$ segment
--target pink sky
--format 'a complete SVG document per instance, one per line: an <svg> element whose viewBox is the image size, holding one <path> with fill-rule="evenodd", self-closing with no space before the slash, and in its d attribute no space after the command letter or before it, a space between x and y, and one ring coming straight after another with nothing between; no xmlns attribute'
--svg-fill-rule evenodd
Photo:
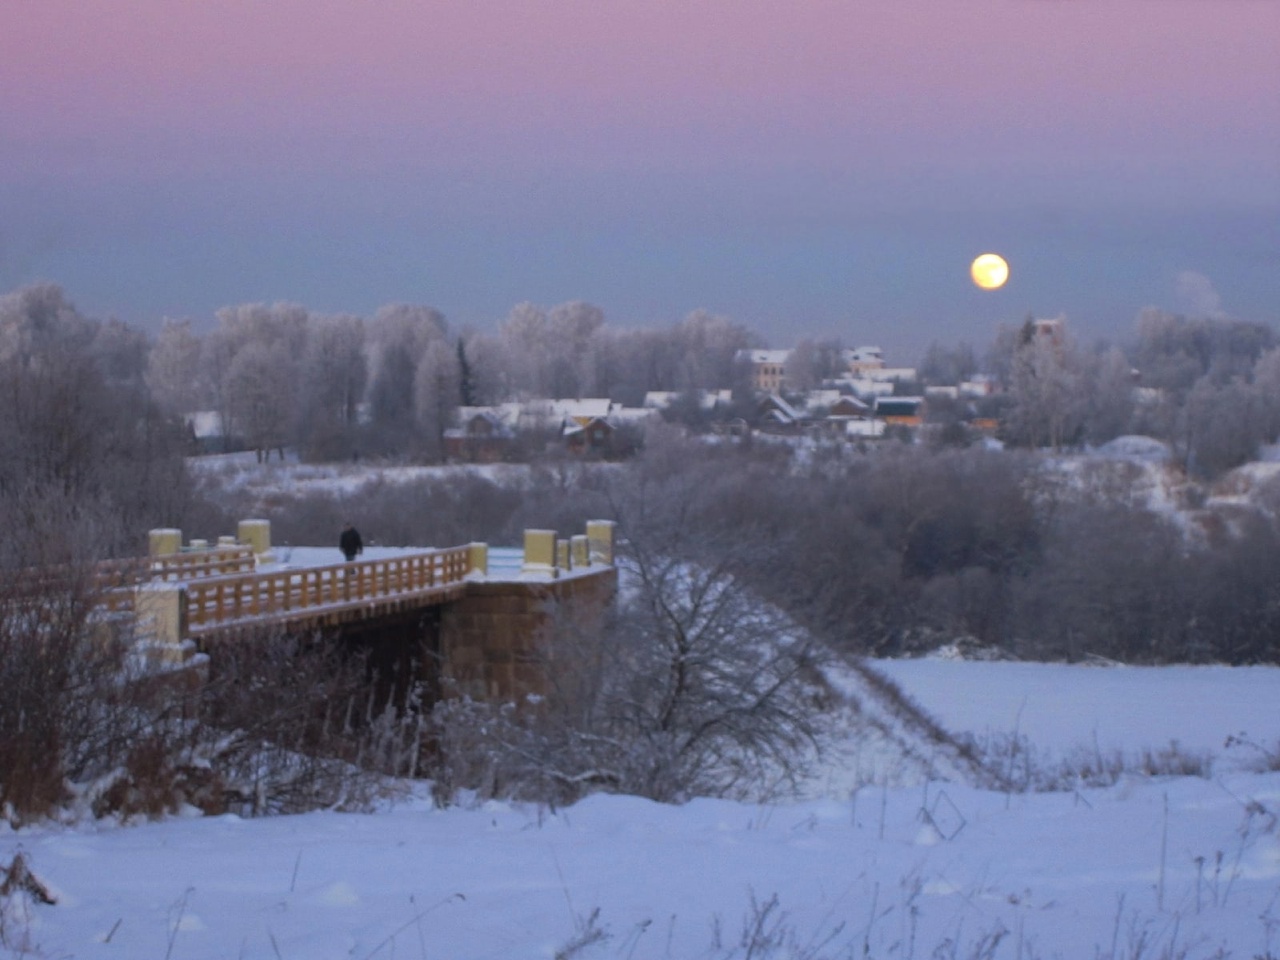
<svg viewBox="0 0 1280 960"><path fill-rule="evenodd" d="M445 134L466 151L518 146L533 134L553 156L561 149L543 138L562 137L575 154L595 140L589 160L622 164L643 155L668 164L699 163L701 148L763 146L765 162L812 157L811 143L828 154L817 162L856 162L838 155L841 145L870 146L855 126L900 144L919 126L960 141L1025 134L1089 136L1104 149L1129 150L1145 141L1191 147L1199 137L1246 146L1265 125L1275 146L1280 89L1280 6L1270 0L1005 0L875 3L702 0L698 2L521 0L462 3L223 0L205 5L136 0L22 2L0 36L0 103L12 137L33 145L92 137L126 146L134 138L167 144L175 155L151 159L159 167L210 140L285 135L292 144L404 137L416 145Z"/></svg>
<svg viewBox="0 0 1280 960"><path fill-rule="evenodd" d="M196 4L140 0L10 0L0 44L0 190L146 188L178 191L191 180L214 177L252 185L283 179L377 208L420 179L472 177L491 195L520 204L540 176L588 175L606 201L595 216L624 219L631 176L699 179L709 194L749 192L751 202L724 215L827 210L820 181L865 186L857 202L883 208L1077 206L1131 201L1173 210L1280 205L1280 4L1272 0L791 0L479 0L465 4L400 0L227 0ZM430 209L451 205L469 184L440 181ZM0 264L0 282L22 282L30 271ZM642 217L654 216L664 197L636 199ZM564 183L547 204L563 207L578 188ZM20 226L0 250L31 247Z"/></svg>

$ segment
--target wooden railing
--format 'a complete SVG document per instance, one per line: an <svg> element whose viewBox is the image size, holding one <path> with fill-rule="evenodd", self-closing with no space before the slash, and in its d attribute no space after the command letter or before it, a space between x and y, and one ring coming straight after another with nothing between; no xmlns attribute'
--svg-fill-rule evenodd
<svg viewBox="0 0 1280 960"><path fill-rule="evenodd" d="M253 547L236 545L185 553L103 560L86 567L56 566L17 571L9 576L10 595L33 597L65 589L83 589L99 595L98 606L113 612L132 609L135 588L144 583L158 581L173 582L225 576L252 571L256 564Z"/></svg>
<svg viewBox="0 0 1280 960"><path fill-rule="evenodd" d="M112 588L152 581L185 581L202 577L223 576L252 571L256 564L253 548L247 545L233 545L180 553L102 561L94 565L95 585L101 588Z"/></svg>
<svg viewBox="0 0 1280 960"><path fill-rule="evenodd" d="M384 559L234 576L204 578L186 584L188 634L199 635L234 623L298 618L371 602L446 595L463 583L469 568L469 547L462 546Z"/></svg>
<svg viewBox="0 0 1280 960"><path fill-rule="evenodd" d="M123 612L133 609L135 588L146 582L184 582L213 577L222 577L250 572L255 569L256 560L253 548L247 545L234 545L174 554L166 554L143 558L129 558L99 562L94 568L93 585L102 595L99 606L110 612Z"/></svg>
<svg viewBox="0 0 1280 960"><path fill-rule="evenodd" d="M153 557L148 560L149 579L169 581L228 575L252 571L257 566L253 547L248 545L214 547L209 549Z"/></svg>

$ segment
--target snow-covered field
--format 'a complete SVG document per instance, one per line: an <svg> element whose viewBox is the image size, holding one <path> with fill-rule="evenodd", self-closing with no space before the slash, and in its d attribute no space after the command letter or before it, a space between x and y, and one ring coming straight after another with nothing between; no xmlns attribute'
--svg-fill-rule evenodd
<svg viewBox="0 0 1280 960"><path fill-rule="evenodd" d="M336 495L356 496L368 485L408 483L435 477L478 476L505 485L519 485L531 470L526 464L511 464L427 466L380 464L366 462L339 464L303 464L291 453L285 461L274 460L259 464L252 452L190 457L188 463L195 476L224 490L248 492L263 496L279 495L286 492L291 495L319 492Z"/></svg>
<svg viewBox="0 0 1280 960"><path fill-rule="evenodd" d="M1244 735L1253 742L1269 739L1274 748L1280 735L1280 667L1237 668L1220 666L1085 667L1062 664L996 662L980 665L959 660L929 659L877 661L876 667L896 681L948 729L982 735L1022 733L1036 748L1061 754L1080 749L1133 752L1176 744L1189 752L1214 754L1220 766L1243 760L1248 751L1223 748L1228 737ZM1218 702L1205 702L1210 692Z"/></svg>
<svg viewBox="0 0 1280 960"><path fill-rule="evenodd" d="M1046 751L1095 742L1133 753L1177 741L1218 755L1211 778L1148 778L1135 774L1106 789L1012 796L939 781L888 786L875 782L794 803L763 806L704 800L677 807L603 795L560 810L502 803L438 810L424 799L407 800L376 814L317 813L273 819L181 818L143 825L38 826L0 836L5 864L20 849L59 902L51 907L11 896L2 929L9 955L90 958L318 960L322 958L820 958L1060 958L1267 957L1280 953L1280 773L1250 772L1243 761L1253 748L1222 749L1224 736L1242 731L1274 752L1280 732L1280 669L1096 668L929 660L879 665L955 732L1021 732ZM755 927L754 949L742 946L744 924Z"/></svg>

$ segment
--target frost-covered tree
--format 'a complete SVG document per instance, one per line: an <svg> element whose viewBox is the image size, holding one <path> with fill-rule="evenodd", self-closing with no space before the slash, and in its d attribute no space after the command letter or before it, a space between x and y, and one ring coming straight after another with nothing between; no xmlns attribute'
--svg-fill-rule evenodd
<svg viewBox="0 0 1280 960"><path fill-rule="evenodd" d="M551 396L574 398L597 395L598 389L595 367L596 354L595 340L605 321L603 311L598 307L582 301L573 301L553 307L547 317L553 359L549 379Z"/></svg>
<svg viewBox="0 0 1280 960"><path fill-rule="evenodd" d="M239 435L262 456L292 441L298 412L298 385L309 331L309 312L302 306L289 303L266 304L258 303L226 307L217 311L218 327L207 337L202 362L222 424L224 435Z"/></svg>
<svg viewBox="0 0 1280 960"><path fill-rule="evenodd" d="M725 550L712 560L686 562L642 538L629 538L623 568L636 586L621 603L616 633L610 637L605 696L603 725L629 745L620 762L632 790L656 800L677 801L700 795L758 796L801 779L816 747L818 723L811 680L815 648L795 622L761 601L733 571L735 550Z"/></svg>
<svg viewBox="0 0 1280 960"><path fill-rule="evenodd" d="M67 298L61 288L53 284L36 284L0 297L0 359L28 369L55 351L77 351L88 348L96 333L96 326L81 314Z"/></svg>
<svg viewBox="0 0 1280 960"><path fill-rule="evenodd" d="M417 367L414 386L415 414L417 425L417 445L425 459L431 462L441 462L445 456L444 436L457 409L461 379L456 350L443 340L435 340L426 349Z"/></svg>
<svg viewBox="0 0 1280 960"><path fill-rule="evenodd" d="M202 340L193 330L189 320L173 320L165 319L147 358L146 380L154 399L168 412L181 414L198 410L207 399L202 392L201 352Z"/></svg>
<svg viewBox="0 0 1280 960"><path fill-rule="evenodd" d="M762 797L786 790L804 777L815 754L821 717L817 702L816 647L806 632L775 607L760 599L739 573L758 542L721 516L722 496L737 480L724 471L674 471L665 456L643 470L616 478L608 495L623 535L619 559L622 587L614 614L601 623L557 622L542 665L548 680L548 693L533 704L486 706L454 702L443 706L441 720L447 762L462 763L463 783L454 765L452 786L471 786L560 802L600 788L676 803L696 796Z"/></svg>
<svg viewBox="0 0 1280 960"><path fill-rule="evenodd" d="M675 389L723 389L731 386L734 378L735 358L740 350L758 345L757 340L746 327L726 317L700 309L689 314L676 330L676 341L681 353L681 368L680 377Z"/></svg>
<svg viewBox="0 0 1280 960"><path fill-rule="evenodd" d="M1087 397L1086 428L1088 439L1095 444L1103 443L1128 432L1133 419L1134 409L1134 376L1132 367L1122 350L1113 347L1104 354L1093 359L1092 364L1085 372L1090 386Z"/></svg>
<svg viewBox="0 0 1280 960"><path fill-rule="evenodd" d="M550 366L553 353L553 336L545 311L531 303L525 302L514 306L500 327L500 336L505 352L504 365L509 377L508 388L515 397L548 397L550 388Z"/></svg>
<svg viewBox="0 0 1280 960"><path fill-rule="evenodd" d="M1269 416L1261 397L1253 386L1240 380L1217 386L1208 375L1198 380L1188 395L1182 411L1179 445L1187 467L1200 476L1213 477L1256 457L1259 445L1265 440Z"/></svg>
<svg viewBox="0 0 1280 960"><path fill-rule="evenodd" d="M356 433L358 412L367 384L367 364L364 348L364 325L361 318L348 315L313 318L302 365L302 377L299 386L302 398L298 427L298 445L304 456L322 459L344 459L356 452Z"/></svg>
<svg viewBox="0 0 1280 960"><path fill-rule="evenodd" d="M1054 336L1035 333L1029 326L1013 356L1008 391L1011 403L1004 425L1006 436L1015 443L1034 447L1047 446L1056 451L1075 439L1084 418L1086 398L1083 365L1080 356L1066 335Z"/></svg>
<svg viewBox="0 0 1280 960"><path fill-rule="evenodd" d="M508 398L509 382L505 365L505 350L500 340L494 335L472 332L459 337L459 343L464 344L471 385L470 402L460 398L467 405L486 405L498 403Z"/></svg>
<svg viewBox="0 0 1280 960"><path fill-rule="evenodd" d="M442 314L432 307L406 304L393 304L381 307L368 327L368 346L370 355L369 398L373 445L379 452L403 453L412 445L415 417L415 382L419 363L429 345L447 337L447 325Z"/></svg>
<svg viewBox="0 0 1280 960"><path fill-rule="evenodd" d="M150 345L145 333L115 318L98 324L90 349L105 379L110 383L138 390L144 389L144 384Z"/></svg>
<svg viewBox="0 0 1280 960"><path fill-rule="evenodd" d="M1253 376L1253 385L1260 401L1262 421L1261 426L1264 442L1275 442L1280 436L1280 346L1269 350L1260 356L1254 367Z"/></svg>
<svg viewBox="0 0 1280 960"><path fill-rule="evenodd" d="M182 458L182 432L153 405L140 378L140 360L135 349L125 349L125 364L114 351L100 349L106 340L127 346L139 342L131 330L113 330L100 340L101 325L82 316L57 287L43 285L0 297L0 461L0 511L24 531L43 525L49 516L66 516L81 524L80 531L48 529L50 549L60 546L73 554L78 535L94 542L94 550L111 553L128 551L141 529L178 523L189 487Z"/></svg>
<svg viewBox="0 0 1280 960"><path fill-rule="evenodd" d="M953 348L946 347L935 341L930 344L919 364L919 376L924 383L938 385L954 385L971 378L978 371L978 365L972 346L964 341Z"/></svg>
<svg viewBox="0 0 1280 960"><path fill-rule="evenodd" d="M296 365L283 343L253 342L237 352L227 371L226 386L232 420L237 426L249 447L257 453L259 460L269 460L273 449L281 455L291 433L297 395L296 381L290 376Z"/></svg>

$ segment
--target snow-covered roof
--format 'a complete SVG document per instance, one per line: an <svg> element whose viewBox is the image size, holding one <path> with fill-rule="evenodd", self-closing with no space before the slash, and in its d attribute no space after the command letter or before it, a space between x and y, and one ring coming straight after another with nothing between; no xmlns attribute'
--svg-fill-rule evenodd
<svg viewBox="0 0 1280 960"><path fill-rule="evenodd" d="M491 419L507 428L515 427L519 419L522 405L518 403L504 403L490 406L464 406L458 408L457 417L459 423L465 424L477 416L484 416Z"/></svg>
<svg viewBox="0 0 1280 960"><path fill-rule="evenodd" d="M606 418L617 405L607 398L588 398L584 399L559 399L546 401L557 415L577 419Z"/></svg>
<svg viewBox="0 0 1280 960"><path fill-rule="evenodd" d="M790 356L791 350L750 349L748 350L740 350L737 355L738 359L744 359L756 364L785 364Z"/></svg>
<svg viewBox="0 0 1280 960"><path fill-rule="evenodd" d="M886 428L886 424L881 420L852 419L845 421L845 436L856 438L872 438L882 436Z"/></svg>
<svg viewBox="0 0 1280 960"><path fill-rule="evenodd" d="M767 408L769 413L775 413L779 415L776 419L781 419L792 423L802 418L800 412L783 398L776 394L770 394L761 401L761 408Z"/></svg>
<svg viewBox="0 0 1280 960"><path fill-rule="evenodd" d="M874 397L891 395L894 389L893 381L879 381L866 378L859 378L846 381L854 393L861 397Z"/></svg>
<svg viewBox="0 0 1280 960"><path fill-rule="evenodd" d="M616 406L606 419L614 424L637 423L657 418L657 411L652 408L641 408Z"/></svg>
<svg viewBox="0 0 1280 960"><path fill-rule="evenodd" d="M1172 451L1167 443L1148 436L1132 435L1124 435L1113 439L1097 447L1093 452L1097 455L1113 459L1128 460L1158 463L1166 462L1172 458Z"/></svg>
<svg viewBox="0 0 1280 960"><path fill-rule="evenodd" d="M971 397L980 397L989 395L995 391L995 382L992 377L985 375L976 375L970 380L962 382L957 386L961 395Z"/></svg>
<svg viewBox="0 0 1280 960"><path fill-rule="evenodd" d="M687 392L677 391L650 391L645 394L643 402L644 407L653 410L661 410L671 406L679 397L687 395ZM732 399L732 390L727 389L719 390L701 390L697 391L698 400L700 408L704 410L713 410L717 405L730 403Z"/></svg>
<svg viewBox="0 0 1280 960"><path fill-rule="evenodd" d="M882 367L877 369L868 369L863 371L863 376L868 379L879 380L917 380L917 369L904 367L898 368Z"/></svg>
<svg viewBox="0 0 1280 960"><path fill-rule="evenodd" d="M197 439L220 437L224 436L221 413L215 411L195 411L187 414L183 417Z"/></svg>
<svg viewBox="0 0 1280 960"><path fill-rule="evenodd" d="M812 390L805 394L804 399L805 406L811 409L815 407L829 407L840 400L843 395L838 389L824 389L822 390Z"/></svg>

